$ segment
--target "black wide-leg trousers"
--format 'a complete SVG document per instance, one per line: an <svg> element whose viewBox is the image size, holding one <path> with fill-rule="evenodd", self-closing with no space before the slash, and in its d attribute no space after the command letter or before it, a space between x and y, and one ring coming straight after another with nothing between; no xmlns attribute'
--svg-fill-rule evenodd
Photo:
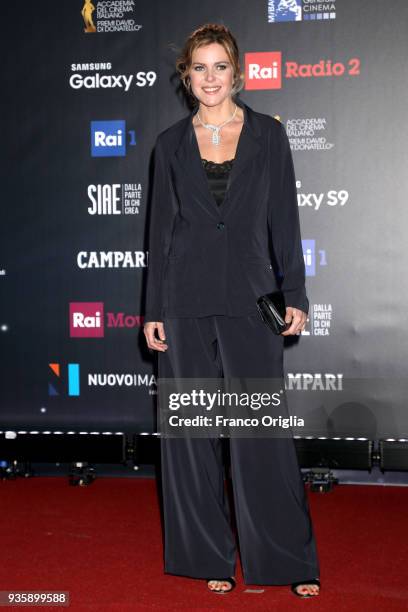
<svg viewBox="0 0 408 612"><path fill-rule="evenodd" d="M243 577L245 584L280 585L319 577L319 563L306 494L292 437L284 438L230 437L231 477ZM236 567L236 545L230 523L230 511L225 491L221 438L163 437L161 441L161 456L164 526L164 572L198 578L234 576ZM158 353L158 378L283 377L283 337L273 334L258 316L234 317L215 315L201 318L163 318L168 351Z"/></svg>

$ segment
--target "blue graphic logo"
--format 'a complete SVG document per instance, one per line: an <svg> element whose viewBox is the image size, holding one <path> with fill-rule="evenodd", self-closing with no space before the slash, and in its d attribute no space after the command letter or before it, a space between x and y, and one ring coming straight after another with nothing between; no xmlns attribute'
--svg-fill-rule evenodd
<svg viewBox="0 0 408 612"><path fill-rule="evenodd" d="M109 121L91 121L91 157L122 157L126 156L126 122L123 120L113 120Z"/></svg>
<svg viewBox="0 0 408 612"><path fill-rule="evenodd" d="M301 0L269 0L268 5L268 22L275 22L301 21L302 17L302 7Z"/></svg>
<svg viewBox="0 0 408 612"><path fill-rule="evenodd" d="M302 240L302 245L305 263L306 272L306 276L316 276L316 257L315 244L315 240L307 239L309 240Z"/></svg>
<svg viewBox="0 0 408 612"><path fill-rule="evenodd" d="M302 241L302 245L306 272L306 276L316 276L316 272L317 266L321 267L327 265L326 252L323 248L316 251L316 241L313 239L306 239Z"/></svg>
<svg viewBox="0 0 408 612"><path fill-rule="evenodd" d="M268 0L268 22L271 23L301 21L309 21L330 20L336 18L336 0L331 0L331 2L321 2L321 0Z"/></svg>

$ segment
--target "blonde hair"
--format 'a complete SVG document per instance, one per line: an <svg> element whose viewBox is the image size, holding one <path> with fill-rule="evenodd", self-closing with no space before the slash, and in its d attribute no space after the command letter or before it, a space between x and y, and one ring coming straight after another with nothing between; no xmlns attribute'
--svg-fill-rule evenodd
<svg viewBox="0 0 408 612"><path fill-rule="evenodd" d="M192 63L192 57L194 50L200 47L208 45L212 43L217 43L223 46L231 62L233 69L233 84L231 94L233 97L243 88L244 82L244 75L241 71L238 46L234 37L226 26L219 24L208 23L201 26L192 32L187 39L175 64L176 70L185 89L193 102L197 104L197 100L192 91L189 73Z"/></svg>

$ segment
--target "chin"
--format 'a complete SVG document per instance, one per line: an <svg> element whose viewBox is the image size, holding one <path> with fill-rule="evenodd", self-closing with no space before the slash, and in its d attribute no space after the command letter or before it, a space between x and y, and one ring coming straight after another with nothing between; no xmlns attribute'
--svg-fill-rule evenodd
<svg viewBox="0 0 408 612"><path fill-rule="evenodd" d="M222 102L227 96L228 95L223 92L219 92L216 96L212 96L203 92L202 93L200 100L210 106L218 104Z"/></svg>

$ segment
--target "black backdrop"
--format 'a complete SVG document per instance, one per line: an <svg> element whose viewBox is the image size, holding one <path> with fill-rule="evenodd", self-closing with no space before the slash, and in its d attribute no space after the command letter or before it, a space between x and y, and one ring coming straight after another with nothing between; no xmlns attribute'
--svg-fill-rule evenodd
<svg viewBox="0 0 408 612"><path fill-rule="evenodd" d="M295 351L289 345L284 357L288 381L316 391L305 395L317 419L316 434L408 437L405 403L407 359L406 305L408 294L406 279L407 173L407 2L397 0L389 5L379 1L298 2L300 20L279 10L279 2L226 0L155 2L94 2L93 20L96 31L85 32L81 1L21 2L19 9L9 6L3 22L2 85L3 169L0 261L1 412L0 426L5 428L76 429L154 432L155 358L146 349L142 331L144 287L147 258L147 225L151 151L158 132L188 113L173 66L178 51L188 33L205 22L225 23L237 37L247 81L240 98L256 110L280 117L290 137L295 164L310 304L309 322ZM126 151L108 145L91 150L92 128L115 134L121 129ZM282 80L257 78L256 65L271 66L275 60ZM91 214L95 202L105 214ZM304 65L296 77L293 62ZM99 187L105 197L91 199ZM347 379L352 383L343 397Z"/></svg>

